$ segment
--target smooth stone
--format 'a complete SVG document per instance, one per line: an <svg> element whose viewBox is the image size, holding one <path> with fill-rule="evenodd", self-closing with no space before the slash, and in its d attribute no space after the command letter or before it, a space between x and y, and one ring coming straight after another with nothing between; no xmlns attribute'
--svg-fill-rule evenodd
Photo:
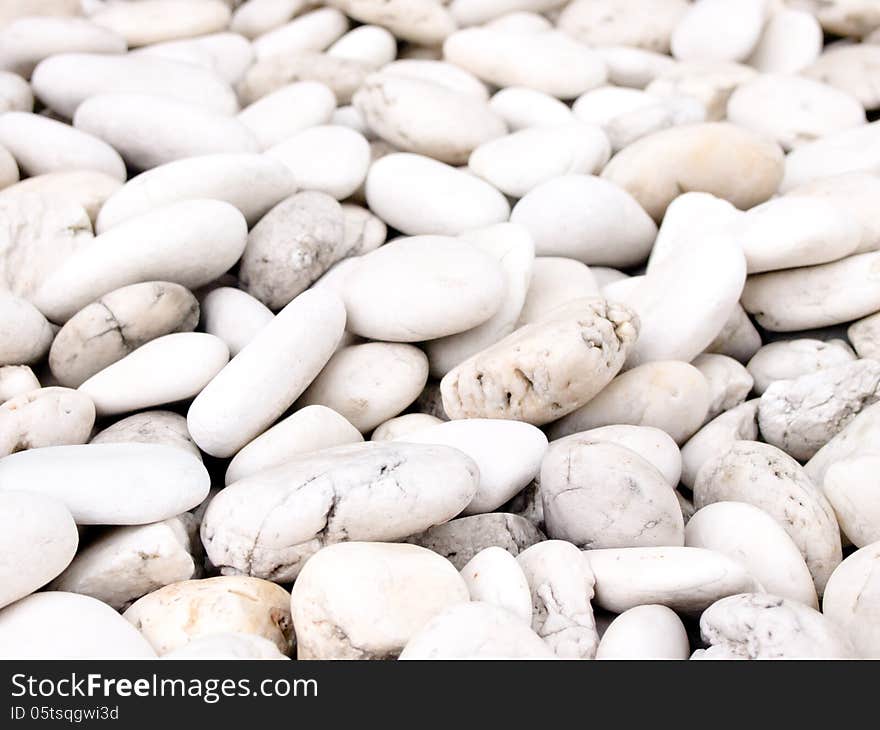
<svg viewBox="0 0 880 730"><path fill-rule="evenodd" d="M237 117L254 135L261 149L265 150L290 138L308 128L328 123L336 106L336 99L332 90L324 84L316 81L301 81L288 84L254 101L240 112Z"/></svg>
<svg viewBox="0 0 880 730"><path fill-rule="evenodd" d="M691 616L698 615L718 599L756 589L757 582L741 565L716 552L699 548L674 547L636 547L617 549L587 550L582 552L583 559L590 565L596 578L595 601L601 608L618 614L640 605L663 605L680 614Z"/></svg>
<svg viewBox="0 0 880 730"><path fill-rule="evenodd" d="M235 482L214 496L202 522L202 540L209 558L224 574L245 573L282 582L295 578L310 558L324 546L352 540L395 541L451 519L470 502L477 490L479 474L476 464L466 455L452 447L392 442L367 442L304 454Z"/></svg>
<svg viewBox="0 0 880 730"><path fill-rule="evenodd" d="M443 420L427 413L409 413L388 420L378 426L373 432L370 441L406 441L409 435L424 429L444 422Z"/></svg>
<svg viewBox="0 0 880 730"><path fill-rule="evenodd" d="M831 134L820 139L800 146L785 157L784 176L779 186L779 192L786 193L796 188L823 178L846 173L861 172L880 173L880 122L872 122L863 125Z"/></svg>
<svg viewBox="0 0 880 730"><path fill-rule="evenodd" d="M448 37L443 45L444 59L469 71L484 81L500 87L524 86L561 99L571 99L603 83L607 77L605 63L597 53L557 30L523 33L518 33L483 27L459 30Z"/></svg>
<svg viewBox="0 0 880 730"><path fill-rule="evenodd" d="M608 72L608 81L616 86L643 89L655 79L676 65L675 61L664 53L624 45L603 46L596 49L606 64Z"/></svg>
<svg viewBox="0 0 880 730"><path fill-rule="evenodd" d="M558 27L581 42L591 46L625 45L665 53L669 51L672 33L690 6L685 0L656 0L652 2L650 15L646 15L641 0L575 0L563 8L557 21Z"/></svg>
<svg viewBox="0 0 880 730"><path fill-rule="evenodd" d="M859 359L789 380L776 381L767 388L761 397L758 412L758 421L762 436L767 442L779 447L798 460L806 461L839 432L864 408L876 402L880 396L880 362L868 359Z"/></svg>
<svg viewBox="0 0 880 730"><path fill-rule="evenodd" d="M352 424L337 412L323 405L309 405L298 410L269 429L248 444L236 454L226 470L225 481L227 485L267 469L281 465L299 456L338 446L363 442L363 436Z"/></svg>
<svg viewBox="0 0 880 730"><path fill-rule="evenodd" d="M75 16L83 12L82 3L75 0L6 0L0 12L0 26L4 26L23 16Z"/></svg>
<svg viewBox="0 0 880 730"><path fill-rule="evenodd" d="M599 177L584 175L565 175L547 181L534 188L514 206L511 221L525 226L533 236L537 256L561 256L576 259L590 265L604 265L616 267L627 267L645 261L657 232L656 226L634 198L625 190Z"/></svg>
<svg viewBox="0 0 880 730"><path fill-rule="evenodd" d="M267 429L302 393L329 360L345 327L345 310L339 298L326 290L302 293L276 315L214 378L199 394L190 406L187 416L188 426L193 439L203 451L217 457L230 457Z"/></svg>
<svg viewBox="0 0 880 730"><path fill-rule="evenodd" d="M176 332L193 332L199 319L199 305L192 293L180 285L158 281L128 285L110 292L83 308L67 321L54 338L49 355L49 363L53 376L64 386L77 387L100 371L125 357L141 346L159 337Z"/></svg>
<svg viewBox="0 0 880 730"><path fill-rule="evenodd" d="M123 185L120 180L108 174L92 170L72 170L37 175L5 188L0 193L0 199L38 195L51 198L71 207L83 207L91 221L95 222L104 204Z"/></svg>
<svg viewBox="0 0 880 730"><path fill-rule="evenodd" d="M704 643L710 648L697 650L692 659L845 659L854 657L853 649L844 632L832 621L811 607L795 601L764 593L746 593L720 600L708 608L700 618L700 633Z"/></svg>
<svg viewBox="0 0 880 730"><path fill-rule="evenodd" d="M399 414L415 400L426 384L428 375L428 360L423 352L413 345L379 342L369 342L339 349L330 359L319 374L297 401L298 406L322 405L332 409L341 415L362 433L367 433L386 420Z"/></svg>
<svg viewBox="0 0 880 730"><path fill-rule="evenodd" d="M504 294L504 276L496 259L468 242L447 237L428 235L399 239L361 257L346 280L345 302L348 315L347 327L350 332L367 338L395 342L413 342L441 337L464 331L483 323L499 310Z"/></svg>
<svg viewBox="0 0 880 730"><path fill-rule="evenodd" d="M760 348L748 362L747 368L754 380L754 392L761 396L775 381L796 379L801 376L854 361L856 357L851 348L840 340L823 341L814 339L804 338L803 339L783 340L769 343ZM860 356L869 356L866 352Z"/></svg>
<svg viewBox="0 0 880 730"><path fill-rule="evenodd" d="M0 611L0 657L7 659L152 659L157 655L146 639L107 604L90 597L73 593L50 591L34 594L22 599Z"/></svg>
<svg viewBox="0 0 880 730"><path fill-rule="evenodd" d="M42 313L28 301L5 291L0 290L0 365L14 365L35 363L43 357L49 349L54 335L53 329Z"/></svg>
<svg viewBox="0 0 880 730"><path fill-rule="evenodd" d="M563 175L599 173L609 158L611 151L607 138L599 127L587 124L575 123L562 126L532 127L483 143L470 154L468 165L470 170L508 196L520 198L541 184Z"/></svg>
<svg viewBox="0 0 880 730"><path fill-rule="evenodd" d="M357 132L366 138L371 142L375 140L375 136L367 125L362 113L351 104L335 108L328 123L332 125L345 127ZM355 192L358 193L362 192L362 187ZM371 161L372 159L372 147L370 147Z"/></svg>
<svg viewBox="0 0 880 730"><path fill-rule="evenodd" d="M675 545L684 545L684 527L682 514L673 490L660 472L650 463L631 450L613 443L584 440L574 437L552 445L541 465L540 485L547 537L568 541L581 548L612 548Z"/></svg>
<svg viewBox="0 0 880 730"><path fill-rule="evenodd" d="M34 98L29 84L17 74L0 70L0 114L12 111L32 112L34 104Z"/></svg>
<svg viewBox="0 0 880 730"><path fill-rule="evenodd" d="M550 427L549 436L552 440L601 426L625 424L658 428L666 433L678 444L682 444L702 426L710 404L710 391L705 377L692 365L679 361L655 361L637 367L620 374L587 403Z"/></svg>
<svg viewBox="0 0 880 730"><path fill-rule="evenodd" d="M690 361L710 346L722 330L734 311L746 281L746 261L741 248L733 238L719 238L708 246L690 248L669 257L652 267L644 279L637 283L627 280L627 290L612 296L635 311L641 323L640 336L627 359L627 368L653 361L668 360Z"/></svg>
<svg viewBox="0 0 880 730"><path fill-rule="evenodd" d="M596 658L602 660L686 660L690 654L690 645L685 627L675 612L665 606L648 604L631 608L614 618L603 634L596 653Z"/></svg>
<svg viewBox="0 0 880 730"><path fill-rule="evenodd" d="M516 558L500 547L490 547L480 551L459 571L467 586L471 601L480 601L505 609L521 618L527 626L532 624L532 598L528 582L525 575Z"/></svg>
<svg viewBox="0 0 880 730"><path fill-rule="evenodd" d="M813 63L821 54L823 43L822 27L811 13L786 7L782 7L773 12L764 27L761 37L746 62L762 73L797 73Z"/></svg>
<svg viewBox="0 0 880 730"><path fill-rule="evenodd" d="M114 31L124 37L130 48L169 40L207 34L225 29L229 22L231 14L227 4L218 0L142 0L136 3L111 3L91 15L91 20L96 24Z"/></svg>
<svg viewBox="0 0 880 730"><path fill-rule="evenodd" d="M102 207L96 223L96 232L100 234L123 222L161 206L187 200L207 198L226 201L241 211L250 227L257 223L272 207L295 192L297 185L292 174L278 162L264 155L248 154L209 154L174 161L153 168L134 177L111 196Z"/></svg>
<svg viewBox="0 0 880 730"><path fill-rule="evenodd" d="M270 582L247 576L221 576L197 580L189 580L167 585L146 595L135 602L124 612L123 617L139 630L160 656L183 646L192 638L204 635L231 631L257 635L272 641L281 653L289 654L295 641L290 611L290 594L282 587Z"/></svg>
<svg viewBox="0 0 880 730"><path fill-rule="evenodd" d="M591 268L580 262L570 258L546 256L537 256L534 260L527 292L517 322L517 327L542 321L551 315L558 308L589 296L600 296L600 290Z"/></svg>
<svg viewBox="0 0 880 730"><path fill-rule="evenodd" d="M524 549L516 559L526 577L531 592L532 606L532 628L553 650L559 658L591 659L595 656L598 637L591 602L595 579L589 566L582 558L574 545L560 540L546 540Z"/></svg>
<svg viewBox="0 0 880 730"><path fill-rule="evenodd" d="M0 146L0 190L3 190L18 183L20 179L20 175L18 166L13 156L4 147Z"/></svg>
<svg viewBox="0 0 880 730"><path fill-rule="evenodd" d="M68 388L56 387L38 388L6 400L0 407L0 458L15 452L52 446L83 444L88 441L95 419L95 405L88 396Z"/></svg>
<svg viewBox="0 0 880 730"><path fill-rule="evenodd" d="M200 504L208 494L210 483L209 475L198 459L178 448L159 444L123 443L105 443L46 447L12 454L0 460L0 489L28 491L56 498L65 504L78 524L119 525L155 522L175 516Z"/></svg>
<svg viewBox="0 0 880 730"><path fill-rule="evenodd" d="M441 4L427 0L331 0L330 4L344 12L348 16L363 23L381 25L390 31L398 38L417 44L432 46L441 43L455 28L455 22L446 7Z"/></svg>
<svg viewBox="0 0 880 730"><path fill-rule="evenodd" d="M73 120L74 127L105 141L118 150L129 166L139 170L146 170L181 159L215 153L255 153L260 151L256 139L247 127L234 117L203 108L199 105L156 95L128 93L108 93L90 97L77 107Z"/></svg>
<svg viewBox="0 0 880 730"><path fill-rule="evenodd" d="M352 103L364 116L369 127L381 138L402 151L420 154L451 164L464 164L473 150L483 143L506 134L506 125L483 99L428 81L390 74L378 73L368 77L352 98Z"/></svg>
<svg viewBox="0 0 880 730"><path fill-rule="evenodd" d="M878 596L878 582L880 559L880 543L875 542L855 552L840 564L829 580L823 600L823 613L846 633L858 656L865 658L880 658L880 620L880 600Z"/></svg>
<svg viewBox="0 0 880 730"><path fill-rule="evenodd" d="M725 119L728 100L735 89L741 84L757 76L756 69L737 63L711 61L705 62L679 62L662 73L644 89L649 93L666 98L671 97L690 96L701 102L706 110L707 121L720 121Z"/></svg>
<svg viewBox="0 0 880 730"><path fill-rule="evenodd" d="M448 607L468 601L468 587L448 561L426 549L410 545L356 542L329 546L310 559L293 586L291 606L297 633L297 659L395 659L410 639L434 617ZM352 602L352 588L359 598Z"/></svg>
<svg viewBox="0 0 880 730"><path fill-rule="evenodd" d="M164 444L182 449L201 459L201 453L190 437L184 416L168 411L154 410L135 414L119 420L95 434L89 441L94 444L105 443L131 443Z"/></svg>
<svg viewBox="0 0 880 730"><path fill-rule="evenodd" d="M333 43L326 51L330 55L366 63L378 68L394 61L397 54L397 39L386 29L378 25L363 25L350 30Z"/></svg>
<svg viewBox="0 0 880 730"><path fill-rule="evenodd" d="M695 512L685 527L685 546L710 549L737 561L755 578L765 591L818 609L818 601L812 577L799 549L786 532L770 514L751 504L731 501L710 504Z"/></svg>
<svg viewBox="0 0 880 730"><path fill-rule="evenodd" d="M844 36L865 36L880 26L880 9L870 0L827 0L821 3L814 0L805 0L806 9L815 14L824 29L831 33Z"/></svg>
<svg viewBox="0 0 880 730"><path fill-rule="evenodd" d="M126 40L115 32L83 18L34 16L21 18L0 29L0 69L16 73L27 79L40 61L59 53L76 52L122 54L127 50Z"/></svg>
<svg viewBox="0 0 880 730"><path fill-rule="evenodd" d="M287 167L299 188L323 192L339 200L347 199L363 183L370 165L370 150L368 142L360 133L341 126L326 125L311 127L266 150L265 155L279 161Z"/></svg>
<svg viewBox="0 0 880 730"><path fill-rule="evenodd" d="M855 455L851 458L839 460L830 465L826 471L822 483L822 489L834 510L842 532L856 547L863 547L880 540L880 498L877 493L876 484L873 479L880 457L871 453Z"/></svg>
<svg viewBox="0 0 880 730"><path fill-rule="evenodd" d="M670 44L672 55L680 61L744 61L750 56L760 38L768 12L768 0L741 0L735 4L727 0L700 0L690 5L673 31Z"/></svg>
<svg viewBox="0 0 880 730"><path fill-rule="evenodd" d="M134 55L149 55L176 61L187 62L212 71L229 84L237 83L256 58L250 41L237 33L218 32L192 38L175 40L152 44L135 50Z"/></svg>
<svg viewBox="0 0 880 730"><path fill-rule="evenodd" d="M745 502L763 510L781 525L796 544L804 558L820 595L829 576L841 559L841 545L839 529L831 505L799 464L783 451L769 444L746 441L736 441L726 451L717 453L700 467L693 489L695 506L698 510L712 503L723 501Z"/></svg>
<svg viewBox="0 0 880 730"><path fill-rule="evenodd" d="M564 125L575 121L568 106L554 97L539 91L522 86L508 86L497 91L489 101L490 108L502 118L511 132L537 126Z"/></svg>
<svg viewBox="0 0 880 730"><path fill-rule="evenodd" d="M118 93L151 94L198 105L218 114L234 114L238 109L238 103L232 90L217 74L192 64L135 54L112 55L72 53L55 55L41 62L35 69L31 81L34 93L45 105L65 118L72 119L77 108L87 99L98 94Z"/></svg>
<svg viewBox="0 0 880 730"><path fill-rule="evenodd" d="M449 7L451 14L459 26L486 25L507 30L531 30L536 31L549 29L553 25L539 13L553 10L563 5L565 0L453 0Z"/></svg>
<svg viewBox="0 0 880 730"><path fill-rule="evenodd" d="M504 292L501 304L495 314L477 327L449 336L428 341L423 346L429 360L431 375L441 378L458 364L509 335L517 326L530 290L535 261L533 240L524 227L513 223L501 223L465 232L461 237L497 259L504 278Z"/></svg>
<svg viewBox="0 0 880 730"><path fill-rule="evenodd" d="M650 134L638 140L616 155L603 171L602 177L626 189L656 221L660 220L669 204L683 191L697 191L708 192L732 203L739 208L747 209L767 200L776 192L782 179L785 159L781 149L777 144L756 133L728 123L709 122L670 128Z"/></svg>
<svg viewBox="0 0 880 730"><path fill-rule="evenodd" d="M807 463L804 468L807 474L816 485L823 486L824 478L829 467L836 462L866 453L880 453L880 405L875 403L864 408L841 430L824 445Z"/></svg>
<svg viewBox="0 0 880 730"><path fill-rule="evenodd" d="M684 443L681 449L681 482L692 490L700 467L715 455L727 451L734 441L756 441L758 436L757 413L759 399L755 398L726 411L707 423Z"/></svg>
<svg viewBox="0 0 880 730"><path fill-rule="evenodd" d="M581 121L605 127L617 117L630 113L640 113L658 103L660 98L636 89L607 85L593 89L578 97L572 106L572 113Z"/></svg>
<svg viewBox="0 0 880 730"><path fill-rule="evenodd" d="M290 660L287 656L281 653L273 642L260 636L235 632L200 635L192 639L186 644L163 655L160 659L167 660L283 660Z"/></svg>
<svg viewBox="0 0 880 730"><path fill-rule="evenodd" d="M603 127L614 152L618 152L639 139L661 130L706 121L706 112L701 102L691 97L684 96L667 98L654 98L644 108L622 113L610 119Z"/></svg>
<svg viewBox="0 0 880 730"><path fill-rule="evenodd" d="M253 39L253 46L257 60L278 54L307 50L323 51L342 36L349 29L349 22L345 15L335 8L324 7L297 16L292 20Z"/></svg>
<svg viewBox="0 0 880 730"><path fill-rule="evenodd" d="M243 105L251 105L262 98L293 83L308 81L320 83L330 89L335 97L335 103L346 105L350 103L354 94L373 71L373 67L362 62L313 51L302 51L291 54L279 54L257 61L250 67L235 87ZM280 122L279 127L286 127L293 122Z"/></svg>
<svg viewBox="0 0 880 730"><path fill-rule="evenodd" d="M197 395L228 362L230 353L224 342L215 336L198 332L185 332L165 335L146 343L124 357L94 374L79 386L79 392L86 394L94 401L97 413L101 416L115 415L189 399Z"/></svg>
<svg viewBox="0 0 880 730"><path fill-rule="evenodd" d="M880 47L870 43L855 43L826 49L813 64L801 70L802 75L818 80L849 94L857 99L866 110L874 110L880 107L880 95L876 87L876 74L880 64Z"/></svg>
<svg viewBox="0 0 880 730"><path fill-rule="evenodd" d="M445 523L436 525L421 533L410 536L406 542L425 547L447 558L459 571L480 551L488 547L497 546L516 556L529 547L547 539L532 523L521 517L507 513L494 512L455 519Z"/></svg>
<svg viewBox="0 0 880 730"><path fill-rule="evenodd" d="M126 177L125 164L117 151L98 136L41 115L27 112L10 111L0 115L0 142L14 157L24 175L31 177L48 173L87 170L104 173L124 183Z"/></svg>
<svg viewBox="0 0 880 730"><path fill-rule="evenodd" d="M344 219L344 248L350 252L348 256L359 256L374 250L386 242L387 234L387 226L380 218L364 207L351 203L343 203L342 208Z"/></svg>
<svg viewBox="0 0 880 730"><path fill-rule="evenodd" d="M487 101L489 96L486 84L479 79L473 74L457 65L445 61L424 59L400 59L381 67L382 74L429 82L439 85L449 90L476 97L482 101Z"/></svg>
<svg viewBox="0 0 880 730"><path fill-rule="evenodd" d="M587 298L563 306L546 319L520 328L491 347L470 358L449 372L441 382L444 409L451 418L477 417L490 418L506 418L541 425L557 419L579 408L601 391L617 373L638 334L638 322L629 309L598 298Z"/></svg>
<svg viewBox="0 0 880 730"><path fill-rule="evenodd" d="M746 257L749 274L821 264L840 259L856 252L862 240L861 226L832 202L803 196L785 196L774 199L755 207L739 218L738 238Z"/></svg>
<svg viewBox="0 0 880 730"><path fill-rule="evenodd" d="M776 140L786 151L837 132L865 124L866 119L863 107L856 98L845 92L812 79L791 75L766 73L739 86L730 97L727 109L728 121Z"/></svg>
<svg viewBox="0 0 880 730"><path fill-rule="evenodd" d="M79 539L75 523L63 503L39 494L4 490L0 494L0 552L3 556L3 561L0 565L0 609L32 593L52 580L66 568L76 553Z"/></svg>
<svg viewBox="0 0 880 730"><path fill-rule="evenodd" d="M197 571L192 541L194 537L195 520L191 515L186 514L163 521L144 525L117 527L107 531L81 549L69 566L52 582L51 589L87 595L102 601L117 610L122 611L139 598L166 585L194 578Z"/></svg>
<svg viewBox="0 0 880 730"><path fill-rule="evenodd" d="M344 217L341 207L332 197L323 192L305 191L287 198L270 210L250 232L240 265L239 280L246 291L272 310L281 309L310 286L332 265L346 256L344 233Z"/></svg>
<svg viewBox="0 0 880 730"><path fill-rule="evenodd" d="M282 25L304 9L305 5L304 0L246 0L233 11L229 29L251 39Z"/></svg>
<svg viewBox="0 0 880 730"><path fill-rule="evenodd" d="M102 234L69 257L59 269L44 279L31 300L54 321L63 323L88 304L119 288L140 282L163 281L178 284L192 290L212 281L225 272L237 261L245 247L247 232L246 221L239 211L228 203L214 200L190 200L162 207L131 219Z"/></svg>
<svg viewBox="0 0 880 730"><path fill-rule="evenodd" d="M680 453L675 441L665 432L655 427L619 424L603 426L572 434L561 439L556 439L550 446L555 447L565 440L575 440L579 443L611 443L634 452L657 469L672 488L678 485L682 466Z"/></svg>
<svg viewBox="0 0 880 730"><path fill-rule="evenodd" d="M18 396L41 387L39 381L29 366L25 365L5 365L0 367L0 404Z"/></svg>
<svg viewBox="0 0 880 730"><path fill-rule="evenodd" d="M458 449L474 460L479 469L479 484L476 494L461 514L466 516L490 512L504 504L525 487L537 475L547 449L547 439L540 430L526 423L497 419L460 419L426 427L397 440L415 443L444 445Z"/></svg>
<svg viewBox="0 0 880 730"><path fill-rule="evenodd" d="M762 346L761 336L740 303L736 303L730 316L719 333L706 349L706 352L728 355L741 363L746 363Z"/></svg>
<svg viewBox="0 0 880 730"><path fill-rule="evenodd" d="M745 401L752 389L754 381L750 373L744 366L734 359L724 355L708 353L703 353L691 362L703 375L709 387L710 400L708 412L706 416L706 422L711 421L719 415L739 405Z"/></svg>
<svg viewBox="0 0 880 730"><path fill-rule="evenodd" d="M402 153L387 155L373 163L366 179L366 199L371 211L387 224L407 235L435 234L457 235L469 230L506 221L510 213L509 204L502 194L482 179L433 159L419 155Z"/></svg>
<svg viewBox="0 0 880 730"><path fill-rule="evenodd" d="M555 659L553 652L544 641L514 614L507 610L485 602L472 601L458 604L437 615L407 643L399 658L403 660L482 659Z"/></svg>
<svg viewBox="0 0 880 730"><path fill-rule="evenodd" d="M865 358L880 359L880 318L876 313L852 323L847 330L847 337L859 357Z"/></svg>
<svg viewBox="0 0 880 730"><path fill-rule="evenodd" d="M261 302L242 290L230 287L220 287L208 293L201 301L201 323L205 332L218 337L226 343L232 358L238 354L274 317L271 311Z"/></svg>
<svg viewBox="0 0 880 730"><path fill-rule="evenodd" d="M831 204L859 227L861 238L855 253L864 253L880 249L880 216L874 203L876 196L880 194L880 176L871 173L853 172L820 178L795 188L787 194L793 196L804 196L808 198L824 200Z"/></svg>

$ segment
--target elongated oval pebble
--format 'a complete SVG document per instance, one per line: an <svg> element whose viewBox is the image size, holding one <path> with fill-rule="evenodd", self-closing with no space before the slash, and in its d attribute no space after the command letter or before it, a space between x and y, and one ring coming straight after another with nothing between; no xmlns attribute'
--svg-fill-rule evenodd
<svg viewBox="0 0 880 730"><path fill-rule="evenodd" d="M268 427L296 400L330 358L345 328L345 310L339 298L327 291L314 291L301 294L276 315L236 357L232 359L196 397L187 414L188 426L193 439L203 451L215 456L230 457Z"/></svg>
<svg viewBox="0 0 880 730"><path fill-rule="evenodd" d="M218 0L144 0L135 4L112 4L95 12L91 17L94 23L113 30L123 36L130 47L141 46L183 37L197 36L221 30L229 23L230 11L226 4Z"/></svg>
<svg viewBox="0 0 880 730"><path fill-rule="evenodd" d="M159 444L121 443L107 443L66 446L54 446L13 454L0 460L0 489L29 491L53 497L65 504L78 524L141 524L162 520L179 514L200 504L208 494L210 483L209 475L198 459L178 448Z"/></svg>
<svg viewBox="0 0 880 730"><path fill-rule="evenodd" d="M281 142L310 127L328 123L336 106L336 100L332 90L324 84L317 81L306 80L287 84L255 101L239 112L238 119L251 130L263 151Z"/></svg>
<svg viewBox="0 0 880 730"><path fill-rule="evenodd" d="M0 569L0 608L20 599L46 584L64 570L76 554L78 543L78 534L72 516L61 502L43 495L33 493L4 490L0 492L0 551L4 557Z"/></svg>

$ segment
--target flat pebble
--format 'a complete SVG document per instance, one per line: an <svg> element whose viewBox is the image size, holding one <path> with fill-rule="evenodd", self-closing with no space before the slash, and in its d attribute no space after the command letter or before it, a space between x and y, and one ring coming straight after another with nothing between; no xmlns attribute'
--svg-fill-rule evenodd
<svg viewBox="0 0 880 730"><path fill-rule="evenodd" d="M106 443L47 447L13 454L0 460L0 482L2 490L21 490L53 497L66 505L79 525L97 524L109 525L143 524L173 517L200 504L207 496L210 484L209 475L198 459L178 448L160 444L118 443Z"/></svg>
<svg viewBox="0 0 880 730"><path fill-rule="evenodd" d="M698 430L705 420L710 403L710 393L707 381L696 367L680 361L657 361L642 365L622 373L583 406L552 425L549 431L550 438L554 439L601 426L624 424L655 427L665 432L680 445Z"/></svg>
<svg viewBox="0 0 880 730"><path fill-rule="evenodd" d="M274 55L304 50L323 51L339 38L348 30L349 22L345 15L335 8L324 7L299 15L290 21L256 37L253 41L253 48L258 59Z"/></svg>
<svg viewBox="0 0 880 730"><path fill-rule="evenodd" d="M352 540L395 541L451 519L468 504L476 492L479 476L475 462L452 447L391 442L368 442L304 454L235 482L217 494L209 505L202 524L202 539L211 562L226 574L245 573L282 582L295 578L303 567L323 546Z"/></svg>
<svg viewBox="0 0 880 730"><path fill-rule="evenodd" d="M193 64L214 72L221 78L231 85L238 82L254 60L255 54L251 43L238 33L218 32L191 38L167 41L152 44L134 50L134 55L149 55Z"/></svg>
<svg viewBox="0 0 880 730"><path fill-rule="evenodd" d="M447 61L426 59L404 58L392 62L382 67L382 75L398 77L429 82L443 87L449 90L472 96L482 101L487 101L489 96L487 85L468 70Z"/></svg>
<svg viewBox="0 0 880 730"><path fill-rule="evenodd" d="M166 282L146 282L123 287L110 292L85 307L68 320L54 338L49 354L49 363L53 376L63 385L76 388L99 371L113 364L153 339L176 332L192 332L199 319L199 305L192 293L182 286Z"/></svg>
<svg viewBox="0 0 880 730"><path fill-rule="evenodd" d="M425 156L405 153L386 155L372 164L366 179L366 199L371 211L387 224L408 235L436 234L445 235L457 235L469 230L506 221L510 213L509 204L502 194L488 183L464 171Z"/></svg>

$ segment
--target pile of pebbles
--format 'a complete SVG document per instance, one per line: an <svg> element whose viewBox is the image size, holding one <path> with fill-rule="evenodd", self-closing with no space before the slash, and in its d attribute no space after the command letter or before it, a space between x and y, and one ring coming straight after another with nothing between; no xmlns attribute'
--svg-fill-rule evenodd
<svg viewBox="0 0 880 730"><path fill-rule="evenodd" d="M880 3L871 0L325 0L8 0L0 11L0 657L309 658L880 658L880 120Z"/></svg>

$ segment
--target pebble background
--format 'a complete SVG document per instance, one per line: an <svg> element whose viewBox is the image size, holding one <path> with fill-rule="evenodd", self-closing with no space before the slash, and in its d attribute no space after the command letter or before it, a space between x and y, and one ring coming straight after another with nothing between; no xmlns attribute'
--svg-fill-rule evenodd
<svg viewBox="0 0 880 730"><path fill-rule="evenodd" d="M0 6L0 658L193 657L275 659L566 658L880 658L880 120L880 2L873 0L218 0L5 0Z"/></svg>

